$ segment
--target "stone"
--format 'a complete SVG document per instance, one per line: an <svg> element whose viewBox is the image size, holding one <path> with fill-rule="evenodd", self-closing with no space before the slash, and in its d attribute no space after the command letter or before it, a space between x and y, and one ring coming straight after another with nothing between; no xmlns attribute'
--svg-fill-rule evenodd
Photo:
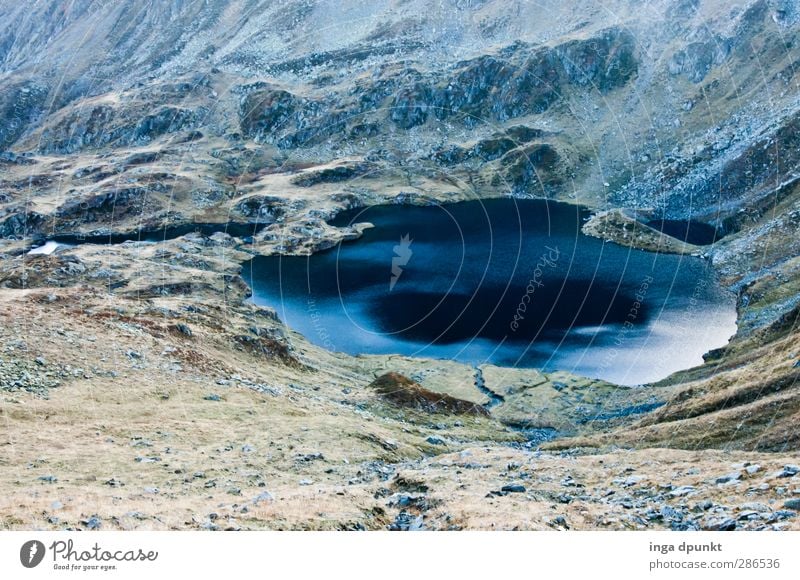
<svg viewBox="0 0 800 580"><path fill-rule="evenodd" d="M729 518L719 518L721 519L707 520L702 527L703 530L710 531L732 531L736 529L737 525L736 520Z"/></svg>
<svg viewBox="0 0 800 580"><path fill-rule="evenodd" d="M674 520L670 522L670 529L673 531L695 531L699 529L699 526L697 522L693 520L684 520L676 521Z"/></svg>
<svg viewBox="0 0 800 580"><path fill-rule="evenodd" d="M319 460L324 460L324 455L320 452L316 452L312 453L304 454L298 456L298 461L305 462L309 462Z"/></svg>
<svg viewBox="0 0 800 580"><path fill-rule="evenodd" d="M688 495L696 490L695 486L685 485L686 486L681 486L670 491L668 495L672 497L682 497Z"/></svg>
<svg viewBox="0 0 800 580"><path fill-rule="evenodd" d="M405 510L401 510L393 522L389 526L389 531L420 531L424 529L424 525L423 521L424 517L422 514L414 517Z"/></svg>
<svg viewBox="0 0 800 580"><path fill-rule="evenodd" d="M696 504L696 511L706 511L712 508L714 504L711 500L706 499Z"/></svg>
<svg viewBox="0 0 800 580"><path fill-rule="evenodd" d="M741 479L742 475L740 471L735 471L716 478L715 482L718 484L726 484L735 482Z"/></svg>
<svg viewBox="0 0 800 580"><path fill-rule="evenodd" d="M193 333L191 329L188 325L181 323L177 323L174 327L176 331L188 337L192 337Z"/></svg>
<svg viewBox="0 0 800 580"><path fill-rule="evenodd" d="M661 507L659 512L661 516L664 520L671 521L680 521L683 519L683 515L679 511L669 505L665 505Z"/></svg>
<svg viewBox="0 0 800 580"><path fill-rule="evenodd" d="M753 464L746 467L745 469L748 474L751 475L758 473L761 469L761 466L757 464Z"/></svg>
<svg viewBox="0 0 800 580"><path fill-rule="evenodd" d="M771 514L767 520L767 523L773 523L777 521L783 520L796 517L797 515L796 511L788 510L777 510Z"/></svg>
<svg viewBox="0 0 800 580"><path fill-rule="evenodd" d="M640 482L647 478L643 476L639 475L632 475L627 478L623 481L623 486L628 487L635 485Z"/></svg>
<svg viewBox="0 0 800 580"><path fill-rule="evenodd" d="M424 529L424 525L423 521L424 517L421 513L413 520L409 526L408 531L420 531Z"/></svg>
<svg viewBox="0 0 800 580"><path fill-rule="evenodd" d="M96 530L100 528L102 524L101 520L98 516L94 515L84 520L81 520L80 523L85 526L89 530Z"/></svg>
<svg viewBox="0 0 800 580"><path fill-rule="evenodd" d="M426 438L426 442L432 445L446 445L446 442L442 439L438 437L432 436L430 436Z"/></svg>
<svg viewBox="0 0 800 580"><path fill-rule="evenodd" d="M768 512L772 511L770 507L767 504L759 502L750 502L741 504L740 509L745 511Z"/></svg>
<svg viewBox="0 0 800 580"><path fill-rule="evenodd" d="M800 511L800 498L790 499L785 501L783 505L784 508L796 511Z"/></svg>
<svg viewBox="0 0 800 580"><path fill-rule="evenodd" d="M523 485L519 484L509 484L511 485L506 485L501 488L501 492L512 493L523 493L527 490Z"/></svg>
<svg viewBox="0 0 800 580"><path fill-rule="evenodd" d="M551 520L550 519L549 525L552 527L561 527L565 529L570 529L566 519L564 516L557 516Z"/></svg>
<svg viewBox="0 0 800 580"><path fill-rule="evenodd" d="M395 520L387 527L391 531L408 531L411 524L411 515L403 509L396 517Z"/></svg>
<svg viewBox="0 0 800 580"><path fill-rule="evenodd" d="M270 502L274 501L274 497L271 493L267 491L263 491L253 498L252 502L255 506L262 502Z"/></svg>

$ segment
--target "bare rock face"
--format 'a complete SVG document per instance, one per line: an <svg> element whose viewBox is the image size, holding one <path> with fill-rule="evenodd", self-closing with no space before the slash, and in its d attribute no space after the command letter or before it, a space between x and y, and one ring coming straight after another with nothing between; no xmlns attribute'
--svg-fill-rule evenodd
<svg viewBox="0 0 800 580"><path fill-rule="evenodd" d="M511 184L513 193L524 196L526 192L534 192L545 195L562 184L562 167L560 155L552 145L538 143L515 149L501 158L501 165L504 169L506 182Z"/></svg>
<svg viewBox="0 0 800 580"><path fill-rule="evenodd" d="M303 101L288 91L277 89L269 89L253 92L243 98L240 108L240 122L243 133L251 137L264 139L273 133L286 131L289 126L296 126L299 119Z"/></svg>
<svg viewBox="0 0 800 580"><path fill-rule="evenodd" d="M38 213L23 210L18 213L15 213L0 223L0 237L20 239L31 236L38 232L40 228L46 222L46 218Z"/></svg>
<svg viewBox="0 0 800 580"><path fill-rule="evenodd" d="M10 0L0 0L0 17L9 24L0 32L0 150L0 237L84 233L97 230L132 231L142 224L186 224L198 221L308 222L314 210L331 216L346 197L364 204L479 195L576 199L598 208L653 209L655 219L706 219L726 233L741 232L765 215L770 200L791 197L797 128L795 46L800 46L797 3L780 0L750 0L735 8L720 0L658 0L645 11L637 0L622 0L612 19L599 2L561 2L545 11L500 0L453 8L412 0L392 10L345 1L333 12L318 4L297 0L276 4L258 0L247 10L228 0L151 6L142 0L126 0L104 7L91 2L73 2L66 11L47 1L25 9ZM406 190L420 186L427 191L414 198Z"/></svg>
<svg viewBox="0 0 800 580"><path fill-rule="evenodd" d="M186 189L208 191L263 176L265 169L278 174L352 157L408 168L409 174L426 175L445 167L463 180L466 172L481 171L474 183L486 186L486 194L567 196L580 188L599 198L607 193L616 205L663 203L657 183L702 165L712 165L724 151L714 150L698 159L680 149L693 139L676 136L675 122L686 122L693 136L714 128L715 120L693 116L698 89L717 111L728 104L719 76L729 70L749 78L749 41L778 26L786 37L796 33L793 3L760 0L749 3L725 27L712 18L715 9L693 0L660 2L666 24L643 14L635 1L623 7L624 26L590 4L564 3L545 14L524 12L510 19L508 4L499 0L477 7L442 9L411 1L397 13L370 6L355 27L346 1L335 14L298 0L276 5L264 2L244 13L239 6L226 0L142 10L142 0L125 0L103 11L91 3L77 3L65 13L37 6L28 14L12 2L0 3L0 12L11 25L0 34L0 72L8 77L0 96L0 147L62 157L72 163L77 155L101 155L109 161L91 179L113 179L129 184L135 168L119 159L142 147L161 152L160 157L137 164L158 176L190 161L197 164L184 174L197 177ZM692 174L693 207L709 208L719 200L701 187L707 175ZM780 63L780 47L766 34L761 63ZM62 190L79 199L90 184L61 180ZM315 187L350 179L342 172L312 184L296 179L298 187ZM226 215L230 198L223 196L202 208ZM598 167L612 191L597 191ZM331 25L315 35L307 31L323 19ZM503 134L515 127L525 127L528 135ZM156 203L143 218L150 221L161 208ZM775 69L786 84L790 72ZM665 202L664 213L678 211ZM39 54L36 69L29 60Z"/></svg>
<svg viewBox="0 0 800 580"><path fill-rule="evenodd" d="M727 39L716 36L705 41L692 42L683 49L673 55L668 65L670 74L675 75L683 74L687 78L694 83L700 83L714 67L723 64L729 55L731 48L731 42Z"/></svg>
<svg viewBox="0 0 800 580"><path fill-rule="evenodd" d="M45 111L45 102L49 91L47 87L38 82L31 80L8 85L0 92L0 141L0 150L10 146L41 118Z"/></svg>
<svg viewBox="0 0 800 580"><path fill-rule="evenodd" d="M554 50L560 62L563 73L569 82L582 86L591 85L603 92L624 86L635 77L639 66L635 38L630 31L619 28L613 28L602 31L594 39L570 41Z"/></svg>
<svg viewBox="0 0 800 580"><path fill-rule="evenodd" d="M401 89L395 96L391 105L390 119L399 127L403 129L408 129L425 123L428 117L428 113L431 101L431 91L430 87L422 83L416 83L408 87Z"/></svg>
<svg viewBox="0 0 800 580"><path fill-rule="evenodd" d="M109 105L99 105L86 110L78 110L65 116L62 120L42 133L40 150L44 153L73 153L88 149L95 149L106 146L113 147L117 146L144 145L161 136L193 128L199 125L205 114L202 109L197 111L180 107L162 106L150 111L144 110L134 107L120 109Z"/></svg>
<svg viewBox="0 0 800 580"><path fill-rule="evenodd" d="M283 199L272 196L253 196L240 201L235 207L236 212L249 219L258 221L260 223L269 223L273 222L278 218L284 215Z"/></svg>

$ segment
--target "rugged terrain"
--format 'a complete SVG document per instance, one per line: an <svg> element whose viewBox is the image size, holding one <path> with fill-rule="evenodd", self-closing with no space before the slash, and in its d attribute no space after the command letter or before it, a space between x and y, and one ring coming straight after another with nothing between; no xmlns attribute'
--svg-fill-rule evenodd
<svg viewBox="0 0 800 580"><path fill-rule="evenodd" d="M313 2L96 2L0 3L0 376L2 524L4 528L559 529L798 529L800 384L800 192L796 172L798 152L800 6L791 1L633 0L550 2ZM584 229L613 243L703 256L738 297L739 331L727 347L707 354L705 365L673 375L658 384L627 388L571 375L388 356L351 357L323 350L285 327L273 312L250 304L241 265L256 254L313 252L359 235L359 228L335 229L324 221L342 209L380 203L432 203L511 195L583 203L597 212ZM645 219L695 219L714 225L725 237L711 246L691 246L645 226ZM79 235L94 241L40 256L26 252L49 237ZM118 242L139 232L162 232L164 242Z"/></svg>

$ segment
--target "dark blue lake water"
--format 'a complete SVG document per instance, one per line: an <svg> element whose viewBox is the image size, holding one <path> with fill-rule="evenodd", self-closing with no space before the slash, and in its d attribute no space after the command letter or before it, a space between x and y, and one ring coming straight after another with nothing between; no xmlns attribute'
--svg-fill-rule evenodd
<svg viewBox="0 0 800 580"><path fill-rule="evenodd" d="M388 353L553 370L566 370L623 384L638 384L660 379L673 372L701 364L704 352L724 345L736 329L734 297L720 288L710 264L703 259L633 250L583 235L579 228L589 213L577 206L538 200L498 199L428 207L380 206L344 212L331 223L339 226L368 221L375 225L360 238L308 257L258 257L245 267L256 303L274 307L284 322L316 345L353 354Z"/></svg>

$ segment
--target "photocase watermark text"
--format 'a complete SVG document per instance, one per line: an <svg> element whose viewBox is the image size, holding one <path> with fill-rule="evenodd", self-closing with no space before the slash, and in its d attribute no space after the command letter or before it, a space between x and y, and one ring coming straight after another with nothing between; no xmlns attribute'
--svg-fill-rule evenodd
<svg viewBox="0 0 800 580"><path fill-rule="evenodd" d="M536 264L525 290L526 290L519 303L510 325L511 331L516 332L519 328L520 322L524 320L529 305L537 289L544 286L543 279L545 268L554 268L559 260L560 252L558 247L552 248L545 245L546 252L542 254Z"/></svg>
<svg viewBox="0 0 800 580"><path fill-rule="evenodd" d="M313 328L323 347L332 351L336 350L335 346L331 339L330 335L322 321L322 317L316 303L316 301L313 297L309 297L307 303L307 310L312 323Z"/></svg>
<svg viewBox="0 0 800 580"><path fill-rule="evenodd" d="M638 319L650 286L654 281L653 276L647 275L642 280L634 297L634 301L629 309L625 320L615 336L614 345L608 352L604 358L600 368L605 369L609 368L619 354L619 350L627 340L629 332L634 328L636 320Z"/></svg>
<svg viewBox="0 0 800 580"><path fill-rule="evenodd" d="M117 551L104 550L97 542L90 549L76 550L72 539L65 541L54 541L48 549L51 551L54 562L59 560L70 562L109 562L113 561L120 562L126 561L130 562L135 561L155 561L158 557L158 551L145 551L141 549L135 550L115 550Z"/></svg>

